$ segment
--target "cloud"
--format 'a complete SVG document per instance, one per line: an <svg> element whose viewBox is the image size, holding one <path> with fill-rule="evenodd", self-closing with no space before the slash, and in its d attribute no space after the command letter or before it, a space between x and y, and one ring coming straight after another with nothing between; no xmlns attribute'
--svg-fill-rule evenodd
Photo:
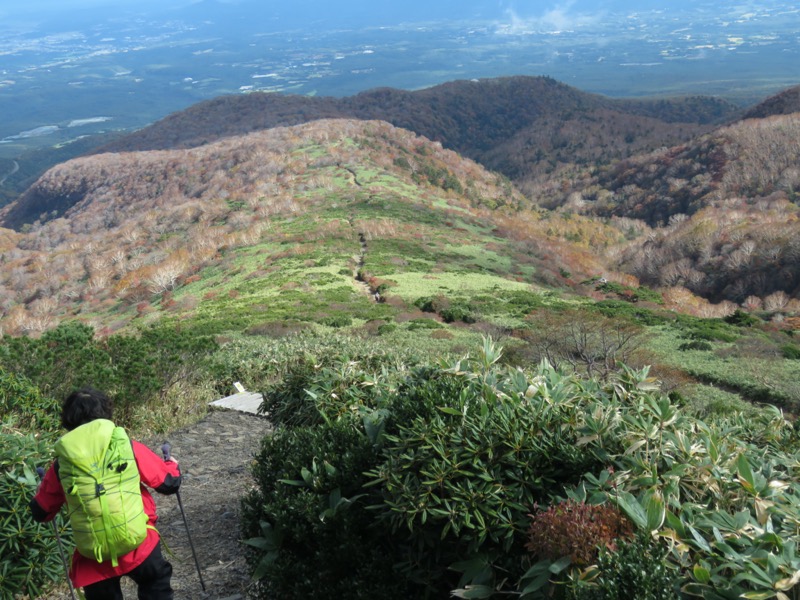
<svg viewBox="0 0 800 600"><path fill-rule="evenodd" d="M505 15L509 22L507 26L508 32L520 34L535 31L569 31L597 23L603 16L599 13L591 13L581 12L575 9L576 0L566 0L551 7L537 15L523 16L513 7L506 9Z"/></svg>

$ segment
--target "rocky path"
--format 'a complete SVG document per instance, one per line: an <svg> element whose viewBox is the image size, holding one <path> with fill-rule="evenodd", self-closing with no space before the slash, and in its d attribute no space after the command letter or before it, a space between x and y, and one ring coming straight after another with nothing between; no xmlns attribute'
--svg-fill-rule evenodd
<svg viewBox="0 0 800 600"><path fill-rule="evenodd" d="M243 546L239 540L239 499L252 485L249 466L263 436L270 431L270 423L262 417L228 410L214 410L198 423L173 433L168 437L174 457L179 461L184 478L181 490L181 497L206 589L202 590L176 497L155 495L159 514L158 528L168 548L175 556L165 553L174 568L172 582L176 600L240 600L246 597L248 575ZM123 590L126 598L136 598L135 587L123 577ZM144 440L150 448L159 453L164 439ZM61 600L70 598L67 589L56 595L48 596L48 600Z"/></svg>
<svg viewBox="0 0 800 600"><path fill-rule="evenodd" d="M252 484L249 465L270 425L265 418L229 410L214 410L198 423L171 435L172 452L178 460L185 478L181 490L181 497L206 588L206 593L202 592L177 499L173 497L158 497L159 531L176 558L169 557L174 569L173 584L176 600L219 599L244 597L248 576L242 545L239 539L239 500ZM158 451L163 440L154 440L151 446Z"/></svg>

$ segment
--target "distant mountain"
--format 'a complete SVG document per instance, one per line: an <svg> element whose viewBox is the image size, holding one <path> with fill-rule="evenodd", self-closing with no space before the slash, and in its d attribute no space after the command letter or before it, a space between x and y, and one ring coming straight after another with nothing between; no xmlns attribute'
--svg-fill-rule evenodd
<svg viewBox="0 0 800 600"><path fill-rule="evenodd" d="M659 99L614 99L586 93L546 77L510 77L452 82L417 91L406 91L389 88L371 90L348 98L312 97L257 93L222 97L197 104L102 148L106 152L194 147L219 139L277 126L293 125L321 118L380 119L442 143L446 147L519 181L543 171L551 172L561 165L573 163L603 163L660 147L679 144L738 114L738 108L723 100L707 97Z"/></svg>
<svg viewBox="0 0 800 600"><path fill-rule="evenodd" d="M746 111L742 117L743 119L758 118L763 118L775 115L785 115L800 112L800 86L795 86L768 98L755 106Z"/></svg>

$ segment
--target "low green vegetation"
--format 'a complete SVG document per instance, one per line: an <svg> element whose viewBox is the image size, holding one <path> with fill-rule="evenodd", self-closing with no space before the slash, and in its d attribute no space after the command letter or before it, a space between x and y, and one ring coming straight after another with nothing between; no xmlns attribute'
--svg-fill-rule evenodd
<svg viewBox="0 0 800 600"><path fill-rule="evenodd" d="M53 437L50 433L57 427L57 404L42 395L38 388L25 378L9 372L0 365L0 489L0 596L10 598L23 593L33 598L40 596L45 589L63 577L63 570L56 545L56 539L49 526L33 521L27 504L35 492L38 481L35 468L50 456Z"/></svg>
<svg viewBox="0 0 800 600"><path fill-rule="evenodd" d="M792 373L798 362L779 355L787 334L767 331L761 324L718 323L658 313L623 302L591 305L550 293L509 286L469 293L420 296L403 309L423 316L400 320L398 308L372 302L377 309L392 309L382 319L358 319L350 309L323 311L317 319L244 319L246 331L212 331L201 317L101 338L88 326L69 322L37 338L0 339L0 409L4 452L25 458L6 467L0 539L13 540L22 526L32 539L12 548L5 581L17 594L47 586L59 571L57 562L35 573L29 566L41 553L53 558L53 531L30 523L24 506L35 485L32 468L50 461L48 440L58 433L58 402L70 388L88 383L108 390L116 400L120 422L136 432L164 431L205 414L207 400L229 393L236 380L262 393L277 432L265 439L253 468L257 486L243 501L243 528L259 597L304 598L323 588L343 597L498 597L511 593L527 598L621 598L628 589L638 598L706 597L776 597L800 569L800 558L795 557L798 443L795 427L776 410L741 400L747 378L741 357L761 355L750 382L764 381L768 402L792 391L788 382L781 388L769 383ZM686 372L698 373L664 395L651 373L667 372L674 357ZM479 334L495 317L514 318L514 328L496 331L504 340L502 349ZM543 522L559 533L557 545L545 544L538 532ZM596 531L579 523L608 523ZM628 368L622 364L653 364L653 368ZM677 348L697 342L712 348ZM644 580L634 577L643 570L652 576Z"/></svg>
<svg viewBox="0 0 800 600"><path fill-rule="evenodd" d="M799 494L796 467L800 442L795 428L776 410L698 420L659 393L647 370L622 369L604 381L560 373L546 363L527 371L502 365L501 349L486 339L474 358L400 365L385 354L346 355L320 366L299 357L282 381L265 389L266 404L278 426L275 434L265 440L254 467L257 486L243 501L243 530L257 582L256 597L302 598L324 588L341 597L370 598L446 597L485 598L514 594L526 598L780 598L794 586L800 562L796 553Z"/></svg>
<svg viewBox="0 0 800 600"><path fill-rule="evenodd" d="M118 335L102 339L95 337L93 328L76 323L64 323L37 339L3 337L0 346L0 367L10 376L20 376L35 384L39 397L8 398L0 407L4 409L0 414L4 419L13 418L15 426L32 430L54 430L58 425L54 413L58 402L74 389L89 385L105 391L114 398L116 417L134 427L150 426L162 429L174 426L173 419L156 424L151 415L148 423L142 422L143 414L163 415L174 410L167 401L171 391L192 385L202 378L204 359L218 347L214 340L185 331L167 327L142 329L137 335Z"/></svg>
<svg viewBox="0 0 800 600"><path fill-rule="evenodd" d="M775 405L795 415L800 409L800 363L784 355L786 335L757 328L731 326L724 323L709 326L707 318L685 325L682 318L668 326L652 328L648 345L658 358L659 362L678 368L699 382L731 392L752 403L765 403Z"/></svg>

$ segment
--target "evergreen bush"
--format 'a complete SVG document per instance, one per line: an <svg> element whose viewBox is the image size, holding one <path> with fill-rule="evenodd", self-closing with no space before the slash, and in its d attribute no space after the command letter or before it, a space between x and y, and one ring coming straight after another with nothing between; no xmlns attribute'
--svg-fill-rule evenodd
<svg viewBox="0 0 800 600"><path fill-rule="evenodd" d="M800 346L793 344L788 344L781 346L781 351L784 358L792 360L800 360Z"/></svg>
<svg viewBox="0 0 800 600"><path fill-rule="evenodd" d="M38 388L24 377L8 371L0 365L0 421L7 427L14 427L26 431L40 432L57 430L60 425L60 404L51 398L42 395Z"/></svg>
<svg viewBox="0 0 800 600"><path fill-rule="evenodd" d="M377 331L378 335L385 335L389 334L393 332L397 329L397 323L384 323L378 326Z"/></svg>
<svg viewBox="0 0 800 600"><path fill-rule="evenodd" d="M797 551L800 496L796 470L800 453L798 430L775 408L702 421L687 414L661 394L646 370L622 369L603 381L560 373L544 362L533 372L502 366L500 349L487 340L476 358L406 369L384 360L344 369L345 359L302 373L293 389L314 391L314 403L297 402L297 409L306 414L301 425L287 423L265 442L254 466L258 487L243 501L243 530L253 551L250 559L265 597L312 597L329 588L333 597L441 597L486 598L517 594L524 600L553 597L593 600L602 597L671 598L677 583L685 594L709 598L770 598L796 587L800 561ZM582 543L601 547L597 565L555 552L532 558L525 546L533 537L530 516L538 502L544 512L568 502L587 507L586 513L617 511L647 537L627 541L627 532L600 527Z"/></svg>
<svg viewBox="0 0 800 600"><path fill-rule="evenodd" d="M740 309L736 309L731 315L724 317L724 321L732 325L743 327L750 327L760 322L759 319Z"/></svg>
<svg viewBox="0 0 800 600"><path fill-rule="evenodd" d="M218 346L211 338L168 327L142 329L139 335L114 335L103 339L95 338L93 328L77 322L66 322L45 333L39 339L3 337L0 341L0 365L8 371L24 376L39 388L44 395L60 400L77 388L89 385L107 393L115 400L115 418L125 425L134 407L153 401L165 390L180 380L190 380L201 375L206 359Z"/></svg>
<svg viewBox="0 0 800 600"><path fill-rule="evenodd" d="M602 549L597 564L597 575L587 584L578 584L571 587L569 600L677 600L681 597L679 591L679 579L674 569L669 567L667 548L654 542L647 534L641 533L631 540L619 540L614 549Z"/></svg>
<svg viewBox="0 0 800 600"><path fill-rule="evenodd" d="M358 420L347 418L319 427L283 428L264 440L253 470L258 487L243 499L243 535L255 549L249 557L258 577L255 598L304 599L318 597L368 599L379 598L402 600L414 596L409 585L393 572L393 566L398 560L388 529L379 525L366 507L372 502L363 487L366 482L365 473L377 460L376 447L359 427Z"/></svg>
<svg viewBox="0 0 800 600"><path fill-rule="evenodd" d="M704 340L692 340L692 341L683 343L678 346L678 350L682 351L695 350L706 351L710 351L713 349L712 345L708 342Z"/></svg>
<svg viewBox="0 0 800 600"><path fill-rule="evenodd" d="M338 328L347 327L352 325L352 317L349 315L342 314L340 315L333 315L324 317L318 320L319 323L333 328Z"/></svg>
<svg viewBox="0 0 800 600"><path fill-rule="evenodd" d="M478 319L468 306L457 304L441 310L439 314L446 323L451 323L459 321L466 323L475 323Z"/></svg>
<svg viewBox="0 0 800 600"><path fill-rule="evenodd" d="M24 595L34 598L40 597L45 588L66 577L55 537L50 525L37 523L32 518L28 503L35 493L38 483L35 468L39 466L46 467L53 438L49 436L38 437L3 426L0 430L0 598L14 598ZM61 535L66 544L70 537L68 531L61 529ZM59 526L65 522L58 519Z"/></svg>
<svg viewBox="0 0 800 600"><path fill-rule="evenodd" d="M414 319L409 322L408 327L409 331L432 329L439 329L443 328L443 325L436 321L432 319L426 318L417 318L419 319Z"/></svg>

